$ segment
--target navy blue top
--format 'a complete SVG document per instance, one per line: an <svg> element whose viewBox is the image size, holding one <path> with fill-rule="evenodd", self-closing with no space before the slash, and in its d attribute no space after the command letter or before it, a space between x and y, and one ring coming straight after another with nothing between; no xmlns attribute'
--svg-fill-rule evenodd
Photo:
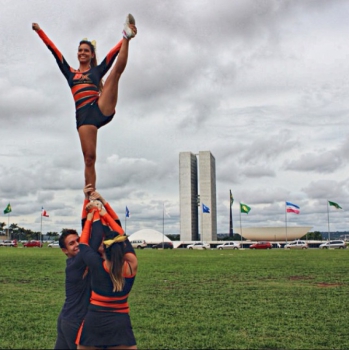
<svg viewBox="0 0 349 350"><path fill-rule="evenodd" d="M67 259L65 272L66 276L65 282L66 294L65 301L61 313L61 318L73 321L81 322L86 314L91 292L91 277L89 271L85 277L84 276L87 266L80 251L76 256ZM93 234L91 234L90 242L90 246L93 251L97 252L103 238L103 227L100 221L95 221L92 225Z"/></svg>

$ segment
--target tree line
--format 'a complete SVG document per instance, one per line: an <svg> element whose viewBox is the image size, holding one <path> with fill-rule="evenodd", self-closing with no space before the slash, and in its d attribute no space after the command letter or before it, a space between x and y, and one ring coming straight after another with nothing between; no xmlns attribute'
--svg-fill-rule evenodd
<svg viewBox="0 0 349 350"><path fill-rule="evenodd" d="M6 225L6 223L4 222L0 222L0 231L4 232L9 238L9 239L24 240L39 240L41 235L41 232L37 231L33 231L19 226L15 223L12 223L9 227L5 229ZM60 233L56 232L47 232L44 236L48 236L53 239L58 239Z"/></svg>

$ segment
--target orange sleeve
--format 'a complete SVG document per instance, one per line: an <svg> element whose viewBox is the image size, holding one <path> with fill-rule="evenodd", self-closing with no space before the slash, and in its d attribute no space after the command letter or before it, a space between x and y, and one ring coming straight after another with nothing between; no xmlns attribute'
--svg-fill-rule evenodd
<svg viewBox="0 0 349 350"><path fill-rule="evenodd" d="M112 218L114 220L119 220L119 218L117 214L115 212L111 207L109 203L106 203L104 206L107 212Z"/></svg>
<svg viewBox="0 0 349 350"><path fill-rule="evenodd" d="M89 242L91 229L92 224L92 220L86 219L83 230L80 237L80 243L87 244L88 246Z"/></svg>
<svg viewBox="0 0 349 350"><path fill-rule="evenodd" d="M81 217L82 219L86 219L87 215L86 206L89 202L89 200L85 198L83 204Z"/></svg>
<svg viewBox="0 0 349 350"><path fill-rule="evenodd" d="M51 48L52 52L57 59L61 62L63 62L63 57L62 53L58 50L54 43L49 39L42 29L41 29L37 31L37 33L39 36L48 47Z"/></svg>
<svg viewBox="0 0 349 350"><path fill-rule="evenodd" d="M124 233L122 227L117 224L107 212L106 214L102 216L108 224L112 230L116 232L120 235L123 235Z"/></svg>

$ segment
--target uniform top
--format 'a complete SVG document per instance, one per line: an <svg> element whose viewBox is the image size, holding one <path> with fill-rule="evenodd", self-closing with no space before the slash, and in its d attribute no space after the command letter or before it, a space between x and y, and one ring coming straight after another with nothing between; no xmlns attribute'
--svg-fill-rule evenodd
<svg viewBox="0 0 349 350"><path fill-rule="evenodd" d="M132 288L135 278L135 274L127 275L125 271L128 267L128 263L124 261L124 271L123 275L125 280L125 283L122 291L118 292L113 292L113 284L110 277L109 272L103 259L100 255L91 249L91 247L85 244L80 244L80 253L86 264L87 264L91 274L91 287L92 291L89 309L92 310L106 312L110 312L129 313L128 296Z"/></svg>
<svg viewBox="0 0 349 350"><path fill-rule="evenodd" d="M120 50L122 44L122 40L115 45L100 64L95 67L91 67L88 71L81 72L72 68L67 62L60 51L59 51L55 45L47 36L42 29L37 31L39 36L47 46L55 58L60 69L67 81L73 95L75 103L76 113L78 114L79 109L97 100L99 96L99 84L103 76L105 75L112 65Z"/></svg>

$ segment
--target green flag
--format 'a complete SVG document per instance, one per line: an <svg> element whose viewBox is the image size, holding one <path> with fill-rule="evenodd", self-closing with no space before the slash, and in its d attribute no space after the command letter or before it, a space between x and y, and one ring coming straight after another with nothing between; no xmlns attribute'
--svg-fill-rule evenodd
<svg viewBox="0 0 349 350"><path fill-rule="evenodd" d="M337 209L342 209L342 207L338 204L334 202L330 201L328 201L329 205L332 206L333 206Z"/></svg>
<svg viewBox="0 0 349 350"><path fill-rule="evenodd" d="M245 213L248 214L251 209L250 207L245 204L241 203L240 204L240 209L241 213Z"/></svg>
<svg viewBox="0 0 349 350"><path fill-rule="evenodd" d="M230 206L232 206L234 201L234 200L231 190L230 191Z"/></svg>
<svg viewBox="0 0 349 350"><path fill-rule="evenodd" d="M13 211L12 210L10 203L9 203L5 209L4 212L4 214L7 214Z"/></svg>

